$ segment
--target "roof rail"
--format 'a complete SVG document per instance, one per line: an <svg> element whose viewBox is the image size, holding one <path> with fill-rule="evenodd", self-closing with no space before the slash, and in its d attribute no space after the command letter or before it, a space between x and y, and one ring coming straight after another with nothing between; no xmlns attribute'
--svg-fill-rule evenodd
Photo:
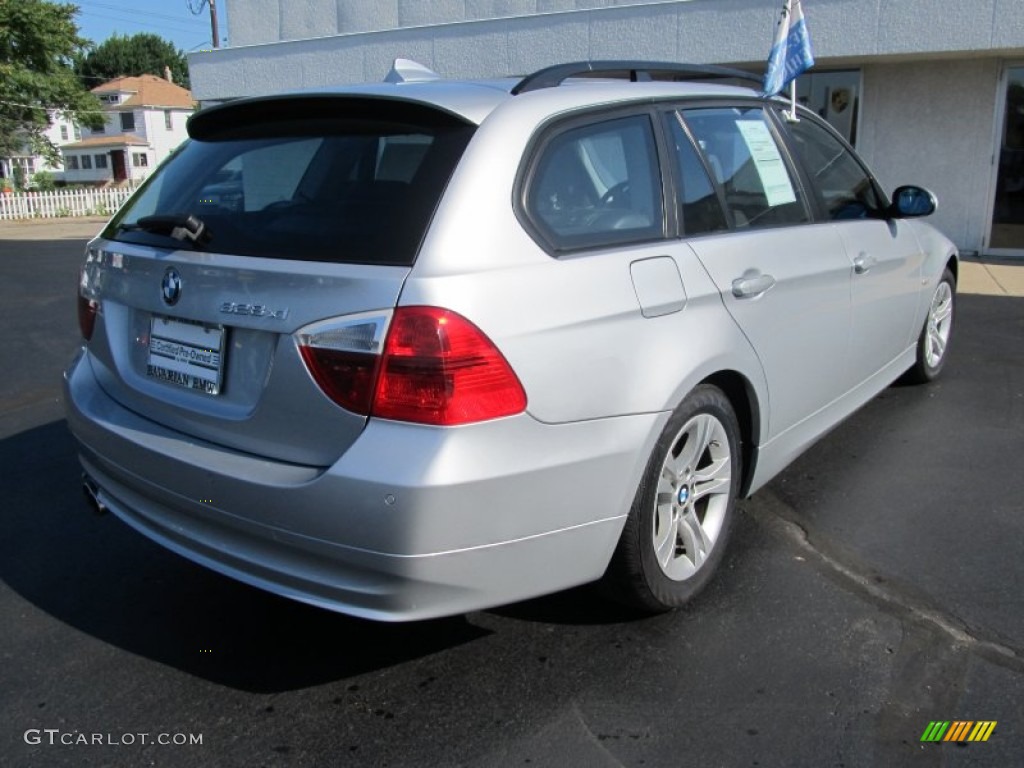
<svg viewBox="0 0 1024 768"><path fill-rule="evenodd" d="M628 77L631 82L648 81L657 79L674 81L695 80L738 79L762 84L762 78L747 71L714 65L703 65L669 62L626 60L599 60L574 62L556 65L539 70L523 78L511 90L512 95L558 86L567 79L580 76L602 77Z"/></svg>

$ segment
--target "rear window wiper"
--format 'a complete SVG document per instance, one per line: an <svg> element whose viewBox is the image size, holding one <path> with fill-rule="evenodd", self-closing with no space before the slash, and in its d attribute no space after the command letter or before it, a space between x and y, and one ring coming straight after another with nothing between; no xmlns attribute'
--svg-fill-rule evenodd
<svg viewBox="0 0 1024 768"><path fill-rule="evenodd" d="M154 234L165 235L183 242L188 241L195 245L203 245L213 239L209 229L199 217L192 214L171 214L169 215L152 215L139 218L135 223L122 224L118 227L123 231L139 229Z"/></svg>

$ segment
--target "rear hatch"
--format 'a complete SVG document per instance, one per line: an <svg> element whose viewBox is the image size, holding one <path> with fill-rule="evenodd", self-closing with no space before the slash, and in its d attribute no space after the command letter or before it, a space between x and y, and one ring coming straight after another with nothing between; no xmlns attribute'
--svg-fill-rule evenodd
<svg viewBox="0 0 1024 768"><path fill-rule="evenodd" d="M367 418L342 409L322 393L301 359L295 332L320 320L390 310L396 303L432 215L474 128L462 119L430 106L390 99L335 96L303 97L243 101L198 113L189 124L190 139L144 185L90 246L82 278L82 295L100 304L89 348L92 367L103 390L127 408L185 435L276 460L319 466L330 465L359 435Z"/></svg>

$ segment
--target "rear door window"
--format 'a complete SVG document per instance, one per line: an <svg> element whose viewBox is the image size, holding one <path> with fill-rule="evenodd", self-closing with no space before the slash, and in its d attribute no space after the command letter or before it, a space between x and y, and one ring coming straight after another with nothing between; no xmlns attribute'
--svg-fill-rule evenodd
<svg viewBox="0 0 1024 768"><path fill-rule="evenodd" d="M169 247L181 247L167 233L146 224L145 216L196 216L202 221L209 236L200 247L212 252L250 256L347 263L411 265L439 198L473 131L450 117L424 121L373 120L373 105L363 103L358 118L289 115L256 116L246 127L204 132L184 145L115 218L104 234L111 239Z"/></svg>
<svg viewBox="0 0 1024 768"><path fill-rule="evenodd" d="M678 114L673 112L664 117L671 138L678 171L677 186L677 196L683 235L696 236L727 230L728 224L716 190L708 174L708 170L686 132Z"/></svg>
<svg viewBox="0 0 1024 768"><path fill-rule="evenodd" d="M525 199L527 216L546 241L557 251L642 241L663 237L664 232L661 181L652 125L649 117L645 114L597 122L571 128L558 133L543 145L528 184Z"/></svg>
<svg viewBox="0 0 1024 768"><path fill-rule="evenodd" d="M716 182L723 190L726 207L735 227L739 229L798 224L809 221L809 214L800 188L761 108L728 107L687 109L682 112L683 119L695 139Z"/></svg>

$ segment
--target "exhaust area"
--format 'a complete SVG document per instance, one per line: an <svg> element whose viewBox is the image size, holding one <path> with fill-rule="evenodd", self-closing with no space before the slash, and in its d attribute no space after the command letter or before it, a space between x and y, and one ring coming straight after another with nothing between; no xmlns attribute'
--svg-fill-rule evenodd
<svg viewBox="0 0 1024 768"><path fill-rule="evenodd" d="M84 472L82 475L82 487L83 493L91 509L95 515L100 516L106 514L108 510L99 497L99 488L95 481Z"/></svg>

